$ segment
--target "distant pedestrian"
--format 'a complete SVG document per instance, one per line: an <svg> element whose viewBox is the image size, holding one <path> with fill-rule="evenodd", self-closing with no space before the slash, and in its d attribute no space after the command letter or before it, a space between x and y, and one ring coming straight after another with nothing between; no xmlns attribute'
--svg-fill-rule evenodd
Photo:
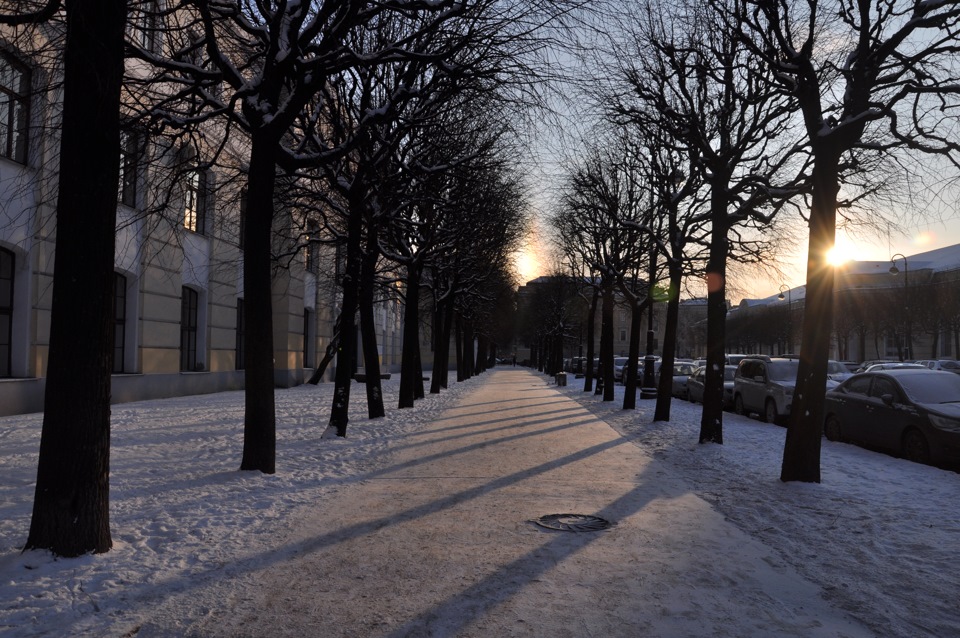
<svg viewBox="0 0 960 638"><path fill-rule="evenodd" d="M516 355L513 355L512 360L512 366L516 367Z"/></svg>

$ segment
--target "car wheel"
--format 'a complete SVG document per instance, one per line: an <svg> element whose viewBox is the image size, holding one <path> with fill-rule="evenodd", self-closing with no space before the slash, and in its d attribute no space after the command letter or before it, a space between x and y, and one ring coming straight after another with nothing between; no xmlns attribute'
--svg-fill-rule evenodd
<svg viewBox="0 0 960 638"><path fill-rule="evenodd" d="M913 429L908 429L903 436L902 450L903 456L907 459L914 462L926 464L930 462L929 447L925 437L919 430Z"/></svg>
<svg viewBox="0 0 960 638"><path fill-rule="evenodd" d="M771 423L777 423L778 415L775 402L771 399L768 399L765 404L764 409L763 418L764 422Z"/></svg>
<svg viewBox="0 0 960 638"><path fill-rule="evenodd" d="M839 419L834 415L829 415L826 420L824 426L824 434L828 441L842 441L841 426Z"/></svg>
<svg viewBox="0 0 960 638"><path fill-rule="evenodd" d="M736 414L741 415L745 415L745 411L743 403L742 396L738 394L735 396L734 403L734 410Z"/></svg>

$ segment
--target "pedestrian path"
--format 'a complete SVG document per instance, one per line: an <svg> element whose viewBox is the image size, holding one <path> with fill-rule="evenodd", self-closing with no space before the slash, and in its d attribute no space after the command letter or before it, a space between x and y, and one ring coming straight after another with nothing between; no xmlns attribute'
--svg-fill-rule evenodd
<svg viewBox="0 0 960 638"><path fill-rule="evenodd" d="M672 472L527 369L498 368L470 381L477 386L439 420L395 446L387 466L329 496L298 521L283 558L261 572L237 574L216 584L213 591L197 594L218 603L191 625L190 635L259 636L453 637L528 636L869 636L866 630L822 599L820 589L775 558L768 548L730 524L687 488ZM563 513L594 515L614 523L609 530L583 532L551 531L531 522L541 516ZM163 626L146 624L139 636L163 635ZM242 587L231 578L248 580Z"/></svg>

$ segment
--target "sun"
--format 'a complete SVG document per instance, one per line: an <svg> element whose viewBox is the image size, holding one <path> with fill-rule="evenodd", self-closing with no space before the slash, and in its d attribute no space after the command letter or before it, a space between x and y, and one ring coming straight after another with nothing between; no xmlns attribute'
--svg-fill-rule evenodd
<svg viewBox="0 0 960 638"><path fill-rule="evenodd" d="M843 247L836 245L827 251L826 256L827 263L835 267L840 266L847 262L851 259L843 248Z"/></svg>

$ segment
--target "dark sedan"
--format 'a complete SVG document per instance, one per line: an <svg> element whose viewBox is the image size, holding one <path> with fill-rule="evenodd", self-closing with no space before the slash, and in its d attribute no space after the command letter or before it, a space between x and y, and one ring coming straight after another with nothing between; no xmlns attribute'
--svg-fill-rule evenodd
<svg viewBox="0 0 960 638"><path fill-rule="evenodd" d="M857 374L826 393L824 435L831 441L853 441L867 446L889 450L915 462L941 464L954 464L960 462L960 376L947 372L919 369L895 369Z"/></svg>
<svg viewBox="0 0 960 638"><path fill-rule="evenodd" d="M705 366L700 368L690 377L687 385L688 389L688 401L703 403L706 368ZM733 395L734 377L737 367L736 365L724 365L723 394L723 409L731 409L733 405Z"/></svg>

